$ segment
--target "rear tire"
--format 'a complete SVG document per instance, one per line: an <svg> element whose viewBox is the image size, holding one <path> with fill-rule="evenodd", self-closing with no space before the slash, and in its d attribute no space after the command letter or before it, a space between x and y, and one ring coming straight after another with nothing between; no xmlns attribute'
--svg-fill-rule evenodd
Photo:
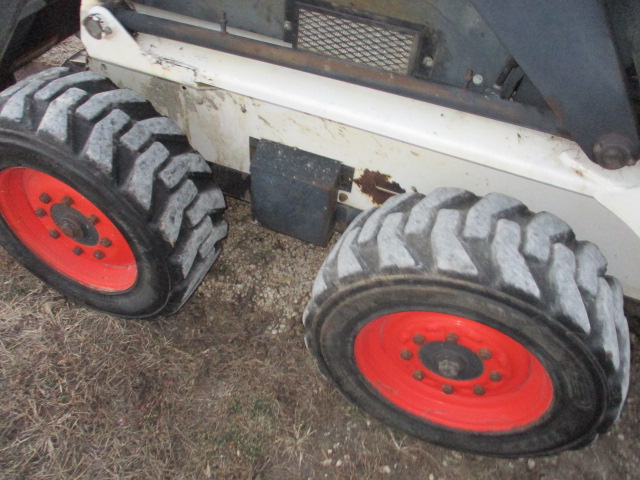
<svg viewBox="0 0 640 480"><path fill-rule="evenodd" d="M407 194L393 197L381 207L361 214L347 229L319 272L304 318L306 343L322 370L349 399L380 420L417 437L450 448L487 455L511 457L548 454L589 444L617 420L629 388L629 334L622 308L622 291L616 279L605 275L606 262L594 244L578 241L565 222L546 212L535 214L515 199L494 193L480 199L466 190L438 189L429 195Z"/></svg>
<svg viewBox="0 0 640 480"><path fill-rule="evenodd" d="M16 84L0 94L0 240L5 248L28 269L68 297L97 309L119 316L142 318L173 313L189 298L219 254L221 241L228 230L222 216L224 200L220 190L213 183L210 169L202 157L193 151L177 125L167 118L158 116L149 103L131 90L117 88L105 78L92 72L72 73L64 67L42 72Z"/></svg>

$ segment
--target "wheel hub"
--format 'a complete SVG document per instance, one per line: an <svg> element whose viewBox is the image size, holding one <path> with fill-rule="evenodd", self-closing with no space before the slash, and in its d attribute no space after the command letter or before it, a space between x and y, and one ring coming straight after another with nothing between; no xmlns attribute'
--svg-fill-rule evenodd
<svg viewBox="0 0 640 480"><path fill-rule="evenodd" d="M426 368L435 373L446 378L457 380L470 380L478 377L482 375L484 371L484 365L478 356L470 349L458 344L447 342L430 342L423 345L419 350L419 359Z"/></svg>
<svg viewBox="0 0 640 480"><path fill-rule="evenodd" d="M99 238L98 232L91 222L89 218L85 217L82 213L74 208L63 203L59 203L51 206L51 215L54 222L63 234L72 239L76 242L86 246L92 246L97 245Z"/></svg>
<svg viewBox="0 0 640 480"><path fill-rule="evenodd" d="M122 292L134 286L137 279L138 271L134 254L126 238L104 212L73 187L54 177L33 169L21 167L11 167L0 172L0 213L7 225L28 250L41 261L64 276L86 287L105 292Z"/></svg>
<svg viewBox="0 0 640 480"><path fill-rule="evenodd" d="M361 373L379 393L401 409L440 425L471 431L505 431L531 424L541 418L551 405L553 398L553 387L549 376L544 367L528 349L505 334L484 324L464 317L437 312L421 311L407 311L383 315L369 322L359 331L354 344L354 356Z"/></svg>

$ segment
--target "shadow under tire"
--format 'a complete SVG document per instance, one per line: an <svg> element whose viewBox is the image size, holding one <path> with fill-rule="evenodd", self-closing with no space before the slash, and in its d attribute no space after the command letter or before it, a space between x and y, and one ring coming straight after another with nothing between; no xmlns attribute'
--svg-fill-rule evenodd
<svg viewBox="0 0 640 480"><path fill-rule="evenodd" d="M388 425L432 443L477 454L508 457L545 455L590 444L618 418L628 391L630 351L628 326L622 310L622 291L617 280L605 274L606 261L595 245L577 240L567 224L548 212L533 213L517 200L497 193L479 197L461 189L441 188L428 195L410 194L395 196L379 208L360 214L345 232L319 271L304 317L305 340L320 369L348 399Z"/></svg>
<svg viewBox="0 0 640 480"><path fill-rule="evenodd" d="M222 216L225 205L223 196L211 177L211 171L203 158L192 150L179 127L168 118L159 116L145 99L128 89L119 89L106 78L91 72L74 73L65 68L53 68L28 78L0 93L0 242L24 266L66 296L96 309L122 317L144 318L174 313L188 299L220 253L220 242L227 234L227 225Z"/></svg>

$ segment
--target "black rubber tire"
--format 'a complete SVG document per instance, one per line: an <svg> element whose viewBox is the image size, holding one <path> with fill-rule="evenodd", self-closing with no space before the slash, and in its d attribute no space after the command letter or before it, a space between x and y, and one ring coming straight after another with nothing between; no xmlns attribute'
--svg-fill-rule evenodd
<svg viewBox="0 0 640 480"><path fill-rule="evenodd" d="M28 167L55 177L75 189L106 214L127 240L137 262L138 276L134 286L122 292L106 293L83 285L61 274L40 259L16 237L4 218L0 217L0 241L11 254L32 272L66 296L96 309L122 317L144 318L175 313L191 295L220 253L220 242L227 234L227 225L222 216L225 205L221 191L213 182L210 168L202 157L192 150L178 126L166 117L160 117L146 100L130 90L117 88L107 79L92 72L74 73L65 68L54 68L25 79L0 94L0 171L12 167Z"/></svg>
<svg viewBox="0 0 640 480"><path fill-rule="evenodd" d="M622 291L618 280L605 275L606 261L595 245L577 240L567 224L548 212L532 213L520 201L495 193L481 198L461 189L441 188L428 195L404 194L391 198L381 207L363 213L354 220L324 263L316 279L310 301L304 315L305 341L321 370L348 399L382 421L421 439L450 448L486 455L510 457L543 455L585 446L610 427L619 416L628 391L630 352L628 326L624 316ZM359 331L373 319L394 312L415 310L435 311L462 316L494 328L520 343L542 363L551 378L554 392L552 405L544 417L521 429L486 433L446 427L412 415L386 399L365 379L354 358L354 342Z"/></svg>

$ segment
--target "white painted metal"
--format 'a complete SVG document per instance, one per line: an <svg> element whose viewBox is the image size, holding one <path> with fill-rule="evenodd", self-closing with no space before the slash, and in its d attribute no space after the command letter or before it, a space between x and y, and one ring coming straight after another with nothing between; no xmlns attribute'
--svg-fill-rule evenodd
<svg viewBox="0 0 640 480"><path fill-rule="evenodd" d="M536 211L545 210L555 213L571 225L579 237L597 243L609 259L610 272L622 280L627 296L640 297L640 212L635 206L640 204L640 165L609 172L588 160L575 143L543 133L411 99L261 62L147 35L140 35L134 40L97 0L84 0L82 15L99 14L113 32L99 41L82 32L83 41L92 60L92 68L107 74L118 84L137 90L183 127L194 145L208 160L246 172L249 168L249 138L269 139L339 160L356 168L356 177L366 169L384 172L406 189L427 192L439 186L456 186L482 194L495 191L514 196ZM371 199L355 188L345 203L364 210L372 205ZM198 25L217 30L219 26L198 21ZM171 16L176 21L186 21L182 16Z"/></svg>

